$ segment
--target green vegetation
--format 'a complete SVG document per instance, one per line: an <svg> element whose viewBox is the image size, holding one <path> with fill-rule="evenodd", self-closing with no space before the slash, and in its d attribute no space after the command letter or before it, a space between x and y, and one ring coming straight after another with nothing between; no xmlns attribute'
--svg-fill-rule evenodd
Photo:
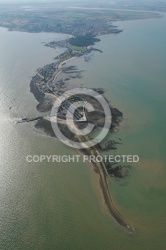
<svg viewBox="0 0 166 250"><path fill-rule="evenodd" d="M80 47L84 47L87 46L85 47L92 45L96 44L94 43L99 41L101 40L97 38L93 35L91 34L87 34L85 35L81 35L74 37L73 37L69 39L69 43L74 46Z"/></svg>
<svg viewBox="0 0 166 250"><path fill-rule="evenodd" d="M71 45L70 48L71 49L73 50L71 51L84 52L87 50L86 47L80 47Z"/></svg>

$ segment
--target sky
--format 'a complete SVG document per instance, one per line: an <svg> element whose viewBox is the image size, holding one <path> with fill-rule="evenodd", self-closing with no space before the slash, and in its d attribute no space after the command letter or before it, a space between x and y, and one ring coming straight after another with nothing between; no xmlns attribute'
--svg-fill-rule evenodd
<svg viewBox="0 0 166 250"><path fill-rule="evenodd" d="M0 3L36 3L34 2L38 3L37 2L41 3L44 2L46 3L49 2L47 3L52 2L60 2L75 1L73 0L0 0ZM81 2L85 2L86 1L91 2L89 1L96 2L94 1L99 2L99 1L102 2L102 1L109 2L117 2L115 1L120 2L120 1L123 2L128 1L132 2L132 0L75 0L77 3L77 1ZM137 2L135 1L141 2L145 2L143 3L150 2L162 2L166 3L166 0L133 0L133 2Z"/></svg>
<svg viewBox="0 0 166 250"><path fill-rule="evenodd" d="M97 1L95 2L100 2L98 1L102 2L102 1L102 0L4 0L0 0L0 3L26 3L30 2L32 3L39 2L43 3L42 2L50 3L48 2L68 2L66 1L70 2L73 1L78 2L76 1L83 2L88 1L88 2L92 1L93 2ZM117 0L109 0L108 1L108 2L114 2ZM103 1L106 1L107 1L107 0L104 0ZM124 1L126 0L122 0ZM147 0L143 0L145 1Z"/></svg>
<svg viewBox="0 0 166 250"><path fill-rule="evenodd" d="M42 2L40 3L45 2L59 2L63 1L61 2L69 1L73 1L71 0L0 0L0 3L25 3L32 2L30 3L35 2L33 3L38 2ZM80 1L82 0L78 0Z"/></svg>
<svg viewBox="0 0 166 250"><path fill-rule="evenodd" d="M80 2L91 1L93 2L98 1L102 1L100 0L0 0L0 3L7 3L5 4L10 3L24 3L22 4L28 3L26 4L31 3L49 3L54 2L52 3L61 2L71 2L73 1L78 2L76 1Z"/></svg>

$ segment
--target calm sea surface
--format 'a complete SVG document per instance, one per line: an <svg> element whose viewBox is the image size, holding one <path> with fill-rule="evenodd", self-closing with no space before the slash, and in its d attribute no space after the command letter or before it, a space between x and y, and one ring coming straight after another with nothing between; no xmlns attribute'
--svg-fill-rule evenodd
<svg viewBox="0 0 166 250"><path fill-rule="evenodd" d="M115 204L124 216L135 228L135 233L131 235L127 233L116 224L104 211L100 193L96 186L97 182L91 166L83 163L49 163L27 163L25 159L27 155L34 154L77 154L78 152L65 146L51 138L41 135L34 130L33 123L16 125L16 120L20 117L38 115L35 107L37 103L29 90L29 83L31 78L35 73L36 69L52 62L54 57L64 50L54 50L43 46L42 42L63 39L65 35L49 34L32 34L16 32L9 32L4 29L0 28L0 146L0 249L5 250L39 249L44 250L52 249L63 250L71 250L75 249L82 250L107 250L111 249L120 250L143 250L147 249L154 250L164 250L166 243L165 233L166 221L165 217L166 205L166 186L165 182L166 172L166 157L165 153L166 143L166 108L166 18L123 22L117 22L117 26L124 29L123 34L104 36L101 41L96 47L103 50L102 54L96 52L88 64L82 59L71 61L68 65L77 65L80 70L84 69L82 82L89 87L104 87L107 91L107 97L113 105L124 113L124 119L119 130L112 138L116 139L121 138L123 142L114 153L121 154L138 154L141 161L133 166L128 177L120 181L110 180L110 188Z"/></svg>

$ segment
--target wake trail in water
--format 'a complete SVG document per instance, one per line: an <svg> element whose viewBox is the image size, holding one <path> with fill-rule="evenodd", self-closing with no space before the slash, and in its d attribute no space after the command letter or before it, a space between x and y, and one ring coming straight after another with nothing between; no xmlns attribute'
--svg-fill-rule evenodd
<svg viewBox="0 0 166 250"><path fill-rule="evenodd" d="M19 120L20 122L21 118L14 117L2 116L1 115L0 123L7 123L5 122L10 123L16 123L14 124L18 123Z"/></svg>

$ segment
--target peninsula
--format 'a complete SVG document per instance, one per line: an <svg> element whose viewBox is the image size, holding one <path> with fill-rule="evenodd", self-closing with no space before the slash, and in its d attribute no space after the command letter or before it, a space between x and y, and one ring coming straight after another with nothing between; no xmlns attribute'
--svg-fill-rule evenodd
<svg viewBox="0 0 166 250"><path fill-rule="evenodd" d="M37 107L38 111L43 112L49 112L51 111L55 101L69 87L67 82L71 79L80 77L81 72L78 71L76 67L72 66L67 67L66 65L69 61L81 56L86 56L96 49L88 45L101 41L92 35L86 35L81 40L81 46L72 45L71 42L79 43L80 36L62 41L49 43L44 45L54 48L61 46L67 50L56 58L56 62L39 69L36 75L32 79L30 85L31 91L39 103ZM103 161L99 163L92 161L95 172L99 174L100 178L100 186L107 209L110 214L118 223L120 225L127 229L130 233L133 232L133 227L127 222L116 208L112 200L109 188L108 181L109 176L119 178L123 178L127 173L128 166L120 166L117 164L112 164ZM76 96L94 105L96 111L93 113L87 113L88 122L95 123L98 128L102 127L105 119L105 116L101 107L93 98L87 96L78 95ZM62 105L66 107L58 109L58 123L61 130L64 135L74 141L83 143L89 139L84 136L77 136L73 134L68 130L66 130L66 122L65 124L66 110L68 109L67 104ZM54 118L50 113L44 116L36 122L35 127L44 130L49 135L55 137L51 124ZM115 149L115 145L122 143L120 142L110 141L104 147L97 145L96 147L90 146L89 149L83 149L80 151L84 154L97 156L102 152L106 150ZM111 134L119 125L124 115L117 109L110 106L112 117L112 123L110 129ZM95 90L100 94L104 95L104 90L100 88ZM79 122L78 127L83 126ZM73 88L71 84L69 88Z"/></svg>
<svg viewBox="0 0 166 250"><path fill-rule="evenodd" d="M36 121L35 126L36 128L44 130L48 135L55 136L51 126L51 111L54 103L58 96L68 89L73 88L71 79L80 79L83 73L74 66L66 66L68 61L80 57L85 57L86 62L92 51L103 52L94 47L96 43L100 41L99 36L109 34L117 34L123 31L113 24L114 21L131 20L149 18L160 18L161 14L147 12L135 11L110 10L102 8L88 8L88 10L83 8L74 8L70 6L57 7L57 5L45 6L41 4L31 5L24 8L16 5L14 12L12 7L5 8L1 7L0 14L0 26L7 28L12 31L41 32L53 32L66 34L70 35L68 39L61 41L52 41L44 45L55 49L58 47L65 48L65 52L56 57L54 62L37 70L37 74L32 79L30 83L30 90L34 95L38 102L37 109L40 112L47 112L47 115L39 116L29 119L23 117L22 122ZM109 213L115 219L117 223L125 228L129 232L133 232L133 228L120 213L114 205L109 188L108 181L109 177L123 178L127 173L128 166L123 166L106 162L96 163L92 161L95 172L99 174L101 191ZM96 108L97 112L88 114L88 120L95 124L99 128L103 126L104 116L103 111L92 98L79 96L87 101L91 101ZM81 151L82 153L97 156L101 152L108 150L113 150L122 142L108 141L105 146L99 145ZM65 133L73 140L83 142L87 139L82 136L75 136L67 130L64 121L64 109L58 109L58 116L61 129L65 135ZM118 127L124 115L117 109L113 107L109 103L112 116L112 122L109 133L113 133ZM96 91L104 96L104 90L97 87Z"/></svg>

